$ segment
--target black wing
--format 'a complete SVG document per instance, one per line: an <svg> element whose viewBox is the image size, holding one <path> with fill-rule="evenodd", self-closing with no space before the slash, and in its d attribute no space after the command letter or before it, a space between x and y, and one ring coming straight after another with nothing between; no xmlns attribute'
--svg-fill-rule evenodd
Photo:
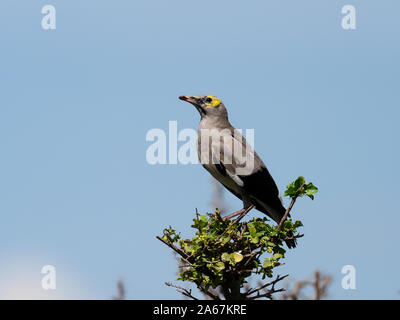
<svg viewBox="0 0 400 320"><path fill-rule="evenodd" d="M279 223L284 214L286 210L282 204L281 200L279 197L279 191L274 180L268 171L266 167L262 166L259 169L250 175L243 176L239 176L244 184L244 188L249 195L256 201L256 208L269 216L278 223ZM266 208L263 203L269 207L270 208Z"/></svg>

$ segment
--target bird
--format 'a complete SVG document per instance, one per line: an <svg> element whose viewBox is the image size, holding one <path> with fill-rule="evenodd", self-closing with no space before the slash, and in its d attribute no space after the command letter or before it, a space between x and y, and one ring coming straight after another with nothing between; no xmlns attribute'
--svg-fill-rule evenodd
<svg viewBox="0 0 400 320"><path fill-rule="evenodd" d="M239 131L232 126L228 119L228 112L223 102L214 95L196 95L194 96L179 96L179 99L192 104L198 111L201 117L198 129L197 149L200 162L207 171L228 190L242 201L244 210L253 206L279 224L286 211L276 184L265 164ZM296 248L296 239L292 238L285 241L289 248Z"/></svg>

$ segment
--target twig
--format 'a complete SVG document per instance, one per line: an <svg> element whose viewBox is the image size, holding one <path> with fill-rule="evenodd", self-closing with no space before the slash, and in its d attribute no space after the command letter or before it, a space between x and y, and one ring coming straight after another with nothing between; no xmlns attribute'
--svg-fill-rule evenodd
<svg viewBox="0 0 400 320"><path fill-rule="evenodd" d="M157 240L158 239L168 246L181 256L181 259L189 265L190 267L195 268L195 266L188 260L193 256L188 256L183 250L177 247L171 243L162 239L160 236L156 236ZM206 275L210 276L212 273L206 269L202 269L201 271Z"/></svg>
<svg viewBox="0 0 400 320"><path fill-rule="evenodd" d="M124 300L125 298L125 289L124 284L122 278L120 278L117 283L118 294L117 295L113 297L113 300Z"/></svg>
<svg viewBox="0 0 400 320"><path fill-rule="evenodd" d="M215 241L216 242L218 242L223 235L234 225L240 221L249 211L255 207L256 206L252 205L246 209L240 214L238 218L237 218L229 224L229 226L225 229L223 233L218 236Z"/></svg>
<svg viewBox="0 0 400 320"><path fill-rule="evenodd" d="M243 267L246 267L248 264L254 257L255 256L259 253L261 252L259 251L254 251L254 252L250 254L248 260L244 263Z"/></svg>
<svg viewBox="0 0 400 320"><path fill-rule="evenodd" d="M240 238L237 240L241 240L242 239L244 234L247 230L247 224L244 224L240 233Z"/></svg>
<svg viewBox="0 0 400 320"><path fill-rule="evenodd" d="M281 229L288 216L298 197L298 194L297 194L293 197L292 198L291 203L289 205L278 226L277 231L279 232ZM303 183L299 189L300 190L304 187L305 183Z"/></svg>
<svg viewBox="0 0 400 320"><path fill-rule="evenodd" d="M304 236L304 234L297 234L299 235L290 236L292 237L288 237L284 240L291 240L300 238Z"/></svg>
<svg viewBox="0 0 400 320"><path fill-rule="evenodd" d="M238 274L247 273L261 274L263 272L259 270L255 270L247 269L245 270L241 270L237 271Z"/></svg>
<svg viewBox="0 0 400 320"><path fill-rule="evenodd" d="M297 197L293 197L295 198L292 198L292 200L285 213L280 221L280 222L277 229L278 233L280 231L290 212L292 208L296 201Z"/></svg>
<svg viewBox="0 0 400 320"><path fill-rule="evenodd" d="M283 288L275 290L275 284L284 279L289 275L282 276L282 277L278 275L276 279L270 282L259 287L259 288L247 291L246 295L249 300L253 300L262 298L266 297L267 298L272 299L272 294L279 292L285 291L285 289ZM270 286L272 285L271 289L270 289L266 292L264 294L260 294L260 290L265 290L266 287ZM248 297L253 294L254 294L257 293L257 295L252 297Z"/></svg>
<svg viewBox="0 0 400 320"><path fill-rule="evenodd" d="M200 227L199 220L199 215L197 207L196 210L196 216L197 224L199 232L199 234L202 234L202 231Z"/></svg>
<svg viewBox="0 0 400 320"><path fill-rule="evenodd" d="M220 298L216 295L215 295L204 288L200 285L197 285L198 289L202 291L204 293L210 297L214 300L220 300Z"/></svg>
<svg viewBox="0 0 400 320"><path fill-rule="evenodd" d="M271 285L272 285L272 289L274 289L274 285L278 282L281 281L287 277L288 277L288 274L284 276L280 276L278 275L276 279L272 281L257 288L247 292L246 291L246 295L251 295L262 290L267 287Z"/></svg>
<svg viewBox="0 0 400 320"><path fill-rule="evenodd" d="M272 301L272 294L285 291L285 289L284 288L280 288L282 289L268 291L267 293L263 294L257 294L257 296L248 298L249 300L253 300L258 299L265 297L271 299Z"/></svg>
<svg viewBox="0 0 400 320"><path fill-rule="evenodd" d="M321 299L321 295L320 280L320 274L318 270L316 270L315 273L315 280L314 284L315 294L315 300L319 300Z"/></svg>
<svg viewBox="0 0 400 320"><path fill-rule="evenodd" d="M191 290L186 289L182 287L178 286L168 282L165 282L165 285L175 288L177 292L181 293L181 294L194 300L198 300L199 299L195 297L191 294Z"/></svg>
<svg viewBox="0 0 400 320"><path fill-rule="evenodd" d="M222 223L223 222L224 222L223 218L221 217L221 213L219 209L217 207L215 214L216 218L217 216L218 221Z"/></svg>
<svg viewBox="0 0 400 320"><path fill-rule="evenodd" d="M328 287L331 281L331 276L322 276L320 272L317 269L314 274L314 280L297 281L295 282L292 290L282 295L281 298L283 300L289 300L308 299L319 300L326 296ZM314 291L315 295L311 296L302 295L302 290L306 287L312 287Z"/></svg>
<svg viewBox="0 0 400 320"><path fill-rule="evenodd" d="M225 221L230 219L243 213L246 209L242 209L233 213L223 217L224 222Z"/></svg>
<svg viewBox="0 0 400 320"><path fill-rule="evenodd" d="M171 243L162 239L160 236L156 236L157 240L158 239L168 246L181 256L182 259L191 266L193 266L191 262L186 259L188 259L188 255L182 250Z"/></svg>

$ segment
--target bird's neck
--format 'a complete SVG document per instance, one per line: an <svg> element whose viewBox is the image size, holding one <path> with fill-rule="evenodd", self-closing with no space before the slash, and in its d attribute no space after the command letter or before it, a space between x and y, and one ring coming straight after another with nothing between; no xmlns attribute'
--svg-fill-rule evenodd
<svg viewBox="0 0 400 320"><path fill-rule="evenodd" d="M219 118L203 117L200 122L199 125L198 129L200 130L203 129L229 129L233 127L231 125L227 118L222 118L224 119Z"/></svg>

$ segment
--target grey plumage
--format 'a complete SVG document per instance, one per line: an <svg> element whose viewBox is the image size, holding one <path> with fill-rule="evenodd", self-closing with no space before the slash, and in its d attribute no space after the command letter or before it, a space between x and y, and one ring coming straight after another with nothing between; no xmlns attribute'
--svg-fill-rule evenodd
<svg viewBox="0 0 400 320"><path fill-rule="evenodd" d="M188 102L194 105L201 115L201 119L199 124L198 145L198 153L200 161L206 170L232 193L243 201L244 208L254 205L260 211L266 214L276 222L279 223L286 210L283 205L278 189L266 166L239 131L234 128L229 122L227 111L221 100L213 96L181 96L180 99ZM294 247L296 243L294 239L286 242L289 248Z"/></svg>

